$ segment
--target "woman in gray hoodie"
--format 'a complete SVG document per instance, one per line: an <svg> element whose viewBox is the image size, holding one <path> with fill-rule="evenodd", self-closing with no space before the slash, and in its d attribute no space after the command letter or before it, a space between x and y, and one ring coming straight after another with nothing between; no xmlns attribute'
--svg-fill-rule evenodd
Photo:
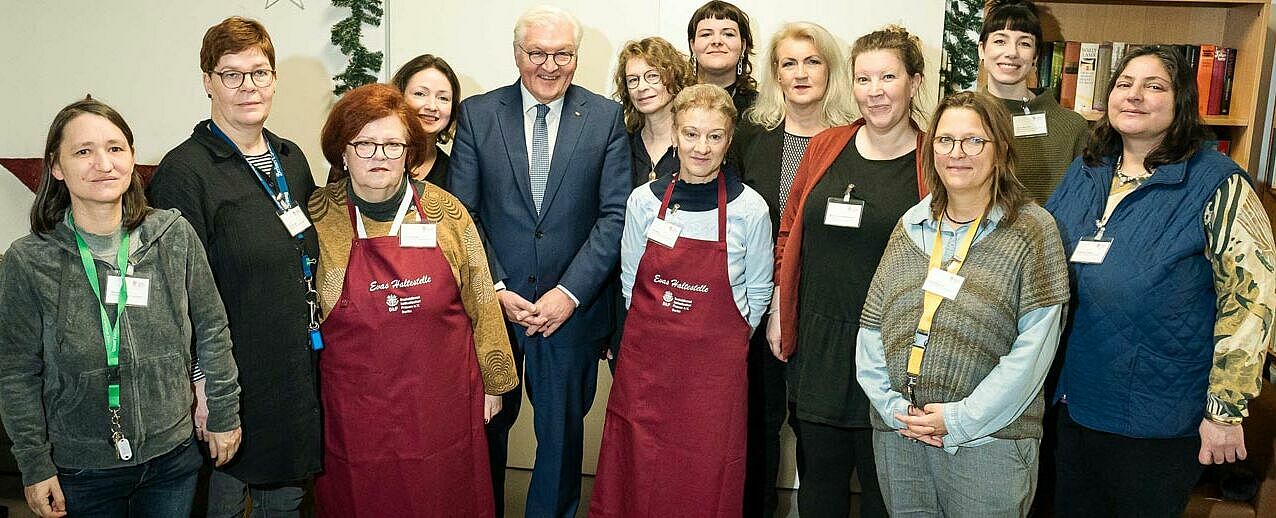
<svg viewBox="0 0 1276 518"><path fill-rule="evenodd" d="M193 350L207 377L209 451L219 465L231 459L240 443L239 390L226 317L204 252L191 226L175 211L148 208L134 164L133 134L121 116L108 106L91 98L68 105L55 118L48 133L41 181L31 213L31 234L12 243L0 273L0 414L14 444L13 451L22 474L27 502L37 516L190 516L200 459L193 440L190 364Z"/></svg>

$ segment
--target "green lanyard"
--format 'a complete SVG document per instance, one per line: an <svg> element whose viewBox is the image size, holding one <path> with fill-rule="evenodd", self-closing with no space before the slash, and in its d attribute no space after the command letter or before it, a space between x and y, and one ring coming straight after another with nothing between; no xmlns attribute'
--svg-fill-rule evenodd
<svg viewBox="0 0 1276 518"><path fill-rule="evenodd" d="M120 246L117 255L117 266L121 276L120 290L116 304L116 319L112 326L107 311L104 305L96 267L88 247L75 226L73 217L69 218L74 234L79 255L88 281L99 303L102 332L106 351L107 366L112 368L119 367L120 324L124 313L127 300L127 284L124 277L126 272L130 236L128 230L123 230ZM119 399L120 387L117 381L108 385L108 401L110 409L118 409L120 405Z"/></svg>

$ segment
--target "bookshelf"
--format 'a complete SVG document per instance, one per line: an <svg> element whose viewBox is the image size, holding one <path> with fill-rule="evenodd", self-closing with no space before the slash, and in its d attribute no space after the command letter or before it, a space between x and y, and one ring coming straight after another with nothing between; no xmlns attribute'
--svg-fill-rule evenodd
<svg viewBox="0 0 1276 518"><path fill-rule="evenodd" d="M1224 116L1205 116L1204 120L1220 138L1231 140L1230 157L1248 171L1251 157L1261 133L1262 116L1257 112L1260 90L1267 73L1263 60L1272 0L1036 0L1042 12L1043 37L1047 41L1069 40L1094 42L1119 41L1141 44L1216 44L1238 49L1230 113ZM1082 113L1088 120L1097 120L1102 116L1099 112Z"/></svg>

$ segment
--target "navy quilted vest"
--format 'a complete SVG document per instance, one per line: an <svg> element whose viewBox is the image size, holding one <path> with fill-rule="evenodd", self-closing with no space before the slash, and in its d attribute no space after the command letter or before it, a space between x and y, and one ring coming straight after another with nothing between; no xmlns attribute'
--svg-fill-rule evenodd
<svg viewBox="0 0 1276 518"><path fill-rule="evenodd" d="M1194 436L1204 413L1209 372L1212 364L1215 293L1202 214L1217 188L1230 174L1244 174L1237 164L1216 151L1202 149L1187 161L1160 166L1152 177L1118 205L1106 226L1105 237L1114 239L1103 265L1069 263L1073 290L1071 320L1063 338L1064 361L1054 399L1067 404L1072 419L1088 428L1138 438L1162 438ZM1056 218L1066 253L1070 256L1080 238L1093 236L1110 189L1113 172L1112 159L1092 168L1077 158L1046 207Z"/></svg>

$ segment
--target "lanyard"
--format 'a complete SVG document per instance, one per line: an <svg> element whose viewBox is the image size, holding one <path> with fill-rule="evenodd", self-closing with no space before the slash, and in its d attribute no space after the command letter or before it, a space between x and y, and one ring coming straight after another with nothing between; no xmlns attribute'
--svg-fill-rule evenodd
<svg viewBox="0 0 1276 518"><path fill-rule="evenodd" d="M275 206L277 214L281 215L296 207L291 197L282 165L269 140L263 137L274 166L274 176L279 187L278 191L272 188L258 169L249 162L244 154L214 122L210 121L209 128L214 134L229 144L249 166L258 182ZM307 289L306 300L309 307L309 318L308 329L312 351L317 351L323 349L323 343L319 330L319 311L317 301L317 291L315 287L313 267L314 262L304 250L304 230L294 236L297 240L297 247L300 257L301 267Z"/></svg>
<svg viewBox="0 0 1276 518"><path fill-rule="evenodd" d="M113 326L105 309L95 263L86 244L75 225L73 217L68 216L74 233L78 251L86 276L99 305L102 332L106 351L107 366L113 369L118 367L119 361L120 326L127 302L127 282L121 282L116 307L116 317ZM129 234L128 230L123 230L120 246L117 253L117 268L123 278L128 262ZM120 388L117 376L108 376L108 403L111 410L120 408L119 396Z"/></svg>
<svg viewBox="0 0 1276 518"><path fill-rule="evenodd" d="M402 223L405 218L408 211L414 202L417 202L418 207L418 212L416 217L418 222L423 222L422 216L423 212L420 207L414 190L409 179L404 178L407 185L406 190L388 234L388 236L394 236L398 235ZM354 208L357 236L361 239L367 239L367 234L366 229L359 212L358 206L351 199L350 203Z"/></svg>
<svg viewBox="0 0 1276 518"><path fill-rule="evenodd" d="M934 317L944 296L924 290L922 314L918 323L914 343L910 350L906 369L907 379L907 395L915 407L919 407L914 392L919 376ZM956 274L960 270L978 232L984 216L980 215L969 228L948 265L944 270L951 274ZM929 261L929 270L940 269L943 255L943 242L942 231L943 221L942 217L938 221L934 242Z"/></svg>
<svg viewBox="0 0 1276 518"><path fill-rule="evenodd" d="M269 141L263 137L274 166L274 177L279 188L278 191L271 187L263 175L247 158L243 153L216 124L210 121L209 128L213 133L231 145L254 173L254 176L276 206L277 212L281 214L292 207L293 203L282 166L278 159L278 155L274 150Z"/></svg>

